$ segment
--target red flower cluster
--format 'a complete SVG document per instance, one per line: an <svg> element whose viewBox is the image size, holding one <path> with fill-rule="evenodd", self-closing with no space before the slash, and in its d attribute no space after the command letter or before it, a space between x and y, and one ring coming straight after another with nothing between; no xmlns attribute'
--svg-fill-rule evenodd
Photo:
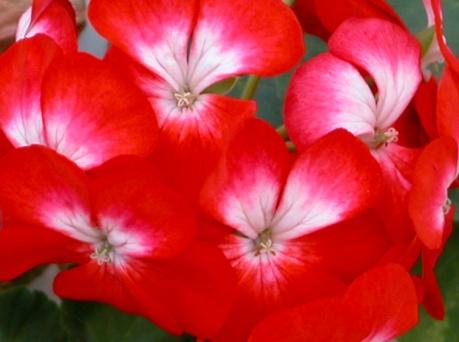
<svg viewBox="0 0 459 342"><path fill-rule="evenodd" d="M458 177L459 105L459 61L445 44L439 0L425 1L430 26L434 25L437 33L422 47L385 1L297 1L296 8L305 29L328 39L329 51L307 61L294 74L286 96L284 118L289 137L283 136L254 116L257 104L213 92L216 84L241 75L274 76L293 69L304 55L303 31L293 11L280 0L91 0L88 14L96 30L112 44L103 61L78 51L73 9L67 0L36 0L19 22L16 44L0 56L0 118L1 134L0 203L2 222L0 233L0 281L10 281L37 266L55 263L64 265L54 281L54 293L66 299L106 302L128 313L144 316L173 335L185 333L215 341L387 341L400 335L416 325L418 306L422 303L434 318L443 318L444 307L433 269L451 231L454 210L446 192ZM444 57L448 65L438 85L428 69L430 65ZM422 277L409 274L417 259L422 259ZM288 150L284 139L291 139L297 150Z"/></svg>

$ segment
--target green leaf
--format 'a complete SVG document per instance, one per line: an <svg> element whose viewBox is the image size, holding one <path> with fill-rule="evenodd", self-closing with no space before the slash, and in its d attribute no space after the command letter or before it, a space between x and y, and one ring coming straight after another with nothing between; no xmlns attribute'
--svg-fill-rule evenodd
<svg viewBox="0 0 459 342"><path fill-rule="evenodd" d="M64 327L67 332L69 342L110 342L114 341L119 342L170 342L181 341L180 337L170 335L164 332L145 319L140 317L126 314L119 311L107 305L85 302L64 301L62 305L62 322Z"/></svg>
<svg viewBox="0 0 459 342"><path fill-rule="evenodd" d="M0 293L0 341L11 342L56 342L65 341L64 337L64 333L60 326L59 311L57 304L48 299L45 294L37 291L32 291L21 287L8 290L4 292Z"/></svg>
<svg viewBox="0 0 459 342"><path fill-rule="evenodd" d="M446 316L444 321L435 321L421 309L420 322L417 327L407 334L398 340L405 342L442 342L459 341L459 248L459 225L457 222L455 230L447 245L444 253L440 259L436 272L443 292L447 311Z"/></svg>
<svg viewBox="0 0 459 342"><path fill-rule="evenodd" d="M207 88L204 92L205 93L217 94L226 95L230 93L233 89L238 81L239 77L234 77L226 79L225 79L214 84Z"/></svg>

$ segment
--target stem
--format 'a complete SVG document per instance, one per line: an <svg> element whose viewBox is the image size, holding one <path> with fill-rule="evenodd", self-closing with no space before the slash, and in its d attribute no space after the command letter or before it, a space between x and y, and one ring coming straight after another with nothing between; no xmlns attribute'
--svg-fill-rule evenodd
<svg viewBox="0 0 459 342"><path fill-rule="evenodd" d="M276 130L279 135L280 135L283 140L288 141L289 139L288 133L285 126L284 125L280 125Z"/></svg>
<svg viewBox="0 0 459 342"><path fill-rule="evenodd" d="M290 7L294 5L295 1L296 0L283 0L283 1L286 5L290 6Z"/></svg>
<svg viewBox="0 0 459 342"><path fill-rule="evenodd" d="M251 75L253 76L249 76L244 89L241 96L241 99L246 100L252 99L254 96L256 92L260 79L258 76Z"/></svg>
<svg viewBox="0 0 459 342"><path fill-rule="evenodd" d="M296 152L296 146L292 143L294 142L288 141L286 143L287 148L289 152Z"/></svg>

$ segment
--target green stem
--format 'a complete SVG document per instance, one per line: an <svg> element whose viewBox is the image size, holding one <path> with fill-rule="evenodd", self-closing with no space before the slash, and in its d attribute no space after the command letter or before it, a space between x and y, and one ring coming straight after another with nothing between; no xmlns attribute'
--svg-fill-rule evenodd
<svg viewBox="0 0 459 342"><path fill-rule="evenodd" d="M283 140L288 141L289 139L288 133L285 126L283 124L276 129L277 133L281 136Z"/></svg>
<svg viewBox="0 0 459 342"><path fill-rule="evenodd" d="M258 76L251 75L253 76L249 76L244 89L241 96L241 99L246 100L252 99L254 96L256 92L260 79Z"/></svg>
<svg viewBox="0 0 459 342"><path fill-rule="evenodd" d="M295 1L296 0L283 0L283 1L286 5L290 6L290 7L294 5Z"/></svg>

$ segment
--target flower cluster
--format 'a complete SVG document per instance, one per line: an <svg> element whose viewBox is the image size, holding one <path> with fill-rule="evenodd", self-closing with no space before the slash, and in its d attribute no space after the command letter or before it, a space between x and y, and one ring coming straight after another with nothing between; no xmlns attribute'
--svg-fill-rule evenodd
<svg viewBox="0 0 459 342"><path fill-rule="evenodd" d="M189 334L206 341L387 341L415 327L421 303L434 318L443 318L445 308L433 269L451 232L454 212L448 193L458 176L459 106L459 61L445 42L440 0L424 1L428 19L425 32L417 39L385 1L319 1L297 0L293 10L281 0L91 0L88 15L95 29L111 43L102 61L78 50L74 10L67 0L36 0L19 21L15 43L0 56L0 206L2 218L0 233L0 281L11 281L39 265L61 264L61 270L54 280L54 292L62 298L106 303L128 313L140 315L173 334ZM228 88L242 75L274 76L296 69L285 96L284 126L277 130L255 117L256 103L247 96L243 100L228 95ZM329 50L300 64L305 53L303 29L327 40ZM447 65L438 83L429 68L445 58ZM411 274L417 261L422 262L422 275Z"/></svg>

